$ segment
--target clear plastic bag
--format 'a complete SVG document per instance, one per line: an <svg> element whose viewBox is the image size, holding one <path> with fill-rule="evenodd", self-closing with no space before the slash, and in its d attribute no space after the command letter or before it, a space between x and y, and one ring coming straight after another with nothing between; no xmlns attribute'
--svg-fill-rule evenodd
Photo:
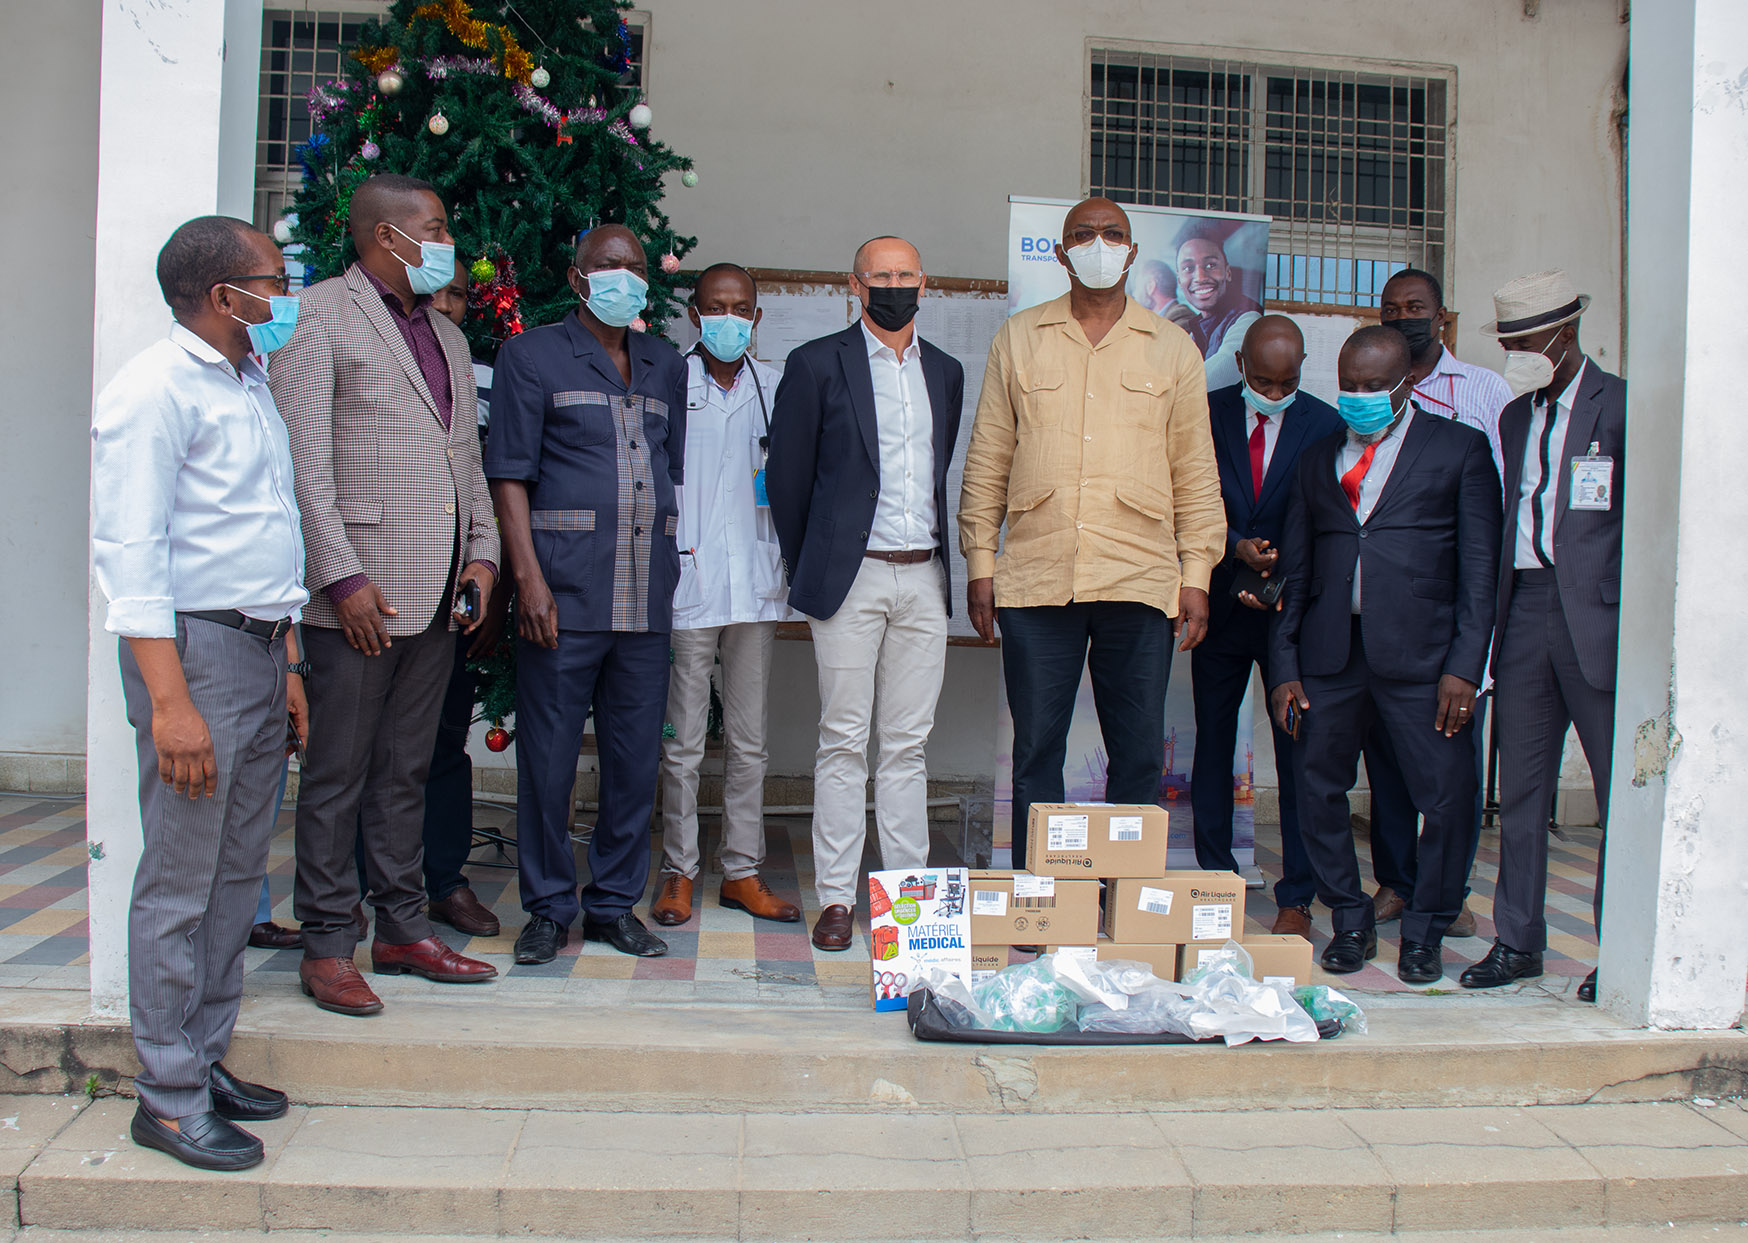
<svg viewBox="0 0 1748 1243"><path fill-rule="evenodd" d="M1295 1001L1318 1023L1340 1021L1343 1031L1366 1035L1367 1025L1363 1011L1349 998L1338 990L1322 985L1301 986L1293 992Z"/></svg>

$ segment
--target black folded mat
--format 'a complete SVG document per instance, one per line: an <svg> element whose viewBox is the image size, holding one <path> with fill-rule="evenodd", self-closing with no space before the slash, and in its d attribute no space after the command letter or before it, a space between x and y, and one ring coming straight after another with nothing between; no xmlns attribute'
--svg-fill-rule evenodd
<svg viewBox="0 0 1748 1243"><path fill-rule="evenodd" d="M927 987L909 993L907 1008L907 1020L914 1036L919 1040L989 1044L1024 1044L1078 1046L1225 1043L1220 1036L1199 1039L1172 1032L1150 1033L1084 1032L1070 1024L1053 1032L1043 1033L1001 1031L955 1026L943 1012L942 1004ZM1342 1033L1343 1027L1338 1019L1319 1023L1320 1038L1330 1039ZM1279 1043L1258 1041L1252 1043Z"/></svg>

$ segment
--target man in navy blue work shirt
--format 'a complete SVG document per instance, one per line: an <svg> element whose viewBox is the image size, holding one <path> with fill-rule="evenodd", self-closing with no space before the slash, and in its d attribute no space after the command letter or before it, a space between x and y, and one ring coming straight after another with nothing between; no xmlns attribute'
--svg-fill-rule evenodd
<svg viewBox="0 0 1748 1243"><path fill-rule="evenodd" d="M648 839L667 696L672 597L679 577L676 488L682 481L686 399L686 365L670 344L627 328L644 308L648 290L644 249L625 226L606 224L580 238L568 279L582 301L575 315L509 339L497 355L492 402L493 423L485 460L517 593L517 681L518 853L522 904L530 917L515 945L520 965L552 961L581 909L585 935L636 956L661 956L668 948L632 914L649 881ZM592 707L600 749L599 815L589 850L590 881L579 896L569 831L571 793L583 730Z"/></svg>

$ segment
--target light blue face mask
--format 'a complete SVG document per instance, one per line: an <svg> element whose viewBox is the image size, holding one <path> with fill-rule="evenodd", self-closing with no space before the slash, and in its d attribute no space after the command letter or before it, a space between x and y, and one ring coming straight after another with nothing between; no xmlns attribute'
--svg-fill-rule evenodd
<svg viewBox="0 0 1748 1243"><path fill-rule="evenodd" d="M272 313L270 320L260 323L250 323L235 315L231 317L245 324L253 352L266 355L282 347L292 336L298 319L299 299L294 296L275 296L267 298L227 283L226 288L269 303Z"/></svg>
<svg viewBox="0 0 1748 1243"><path fill-rule="evenodd" d="M1361 393L1342 391L1338 394L1337 410L1340 416L1351 430L1362 437L1375 433L1389 426L1398 413L1392 399L1393 389Z"/></svg>
<svg viewBox="0 0 1748 1243"><path fill-rule="evenodd" d="M751 320L732 315L700 316L701 341L707 351L721 362L734 362L742 357L749 345L754 324Z"/></svg>
<svg viewBox="0 0 1748 1243"><path fill-rule="evenodd" d="M416 267L401 259L406 268L410 286L415 296L431 295L450 284L454 276L455 266L455 246L451 243L419 241L422 263ZM389 227L410 241L416 241L392 223Z"/></svg>
<svg viewBox="0 0 1748 1243"><path fill-rule="evenodd" d="M1297 390L1279 399L1270 399L1263 396L1250 386L1241 367L1241 376L1243 380L1242 394L1245 405L1253 412L1271 418L1278 417L1293 403L1297 395Z"/></svg>
<svg viewBox="0 0 1748 1243"><path fill-rule="evenodd" d="M628 327L641 313L647 303L648 283L628 269L617 268L586 274L589 292L586 302L590 310L603 324L616 327Z"/></svg>

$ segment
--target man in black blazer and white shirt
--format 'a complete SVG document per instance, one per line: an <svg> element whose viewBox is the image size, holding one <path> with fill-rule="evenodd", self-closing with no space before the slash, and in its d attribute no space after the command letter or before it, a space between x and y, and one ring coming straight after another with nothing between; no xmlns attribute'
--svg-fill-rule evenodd
<svg viewBox="0 0 1748 1243"><path fill-rule="evenodd" d="M773 521L791 582L790 604L809 617L818 669L821 712L815 779L814 859L821 914L813 932L813 945L825 950L849 949L865 828L866 753L876 692L880 701L875 815L886 868L923 867L928 853L925 750L943 677L950 590L943 535L948 519L946 479L960 425L964 371L955 359L917 336L913 322L925 278L917 250L899 237L879 237L858 249L848 284L865 309L856 326L792 350L774 399L766 483Z"/></svg>
<svg viewBox="0 0 1748 1243"><path fill-rule="evenodd" d="M1497 322L1482 329L1507 350L1506 380L1518 395L1500 415L1506 502L1499 573L1493 663L1500 757L1501 856L1494 908L1497 941L1489 954L1460 977L1465 988L1491 987L1541 975L1546 939L1547 826L1553 811L1567 726L1575 726L1592 772L1600 822L1606 832L1614 724L1625 459L1626 384L1585 357L1578 341L1578 323L1590 297L1577 294L1563 271L1548 271L1516 279L1495 293ZM1593 911L1600 928L1603 862L1599 847ZM1594 970L1578 989L1579 1000L1594 1001Z"/></svg>
<svg viewBox="0 0 1748 1243"><path fill-rule="evenodd" d="M1340 351L1338 410L1348 429L1309 448L1299 461L1285 529L1283 606L1272 635L1271 708L1282 728L1298 733L1300 826L1321 897L1332 912L1334 936L1321 957L1323 968L1337 974L1358 971L1376 951L1375 912L1359 875L1347 804L1363 742L1375 719L1390 735L1416 808L1424 818L1415 888L1404 914L1398 975L1406 984L1432 983L1443 974L1440 942L1462 902L1474 824L1475 775L1469 730L1493 625L1501 504L1500 484L1485 435L1464 425L1425 414L1410 398L1410 352L1400 332L1375 325L1355 332Z"/></svg>

